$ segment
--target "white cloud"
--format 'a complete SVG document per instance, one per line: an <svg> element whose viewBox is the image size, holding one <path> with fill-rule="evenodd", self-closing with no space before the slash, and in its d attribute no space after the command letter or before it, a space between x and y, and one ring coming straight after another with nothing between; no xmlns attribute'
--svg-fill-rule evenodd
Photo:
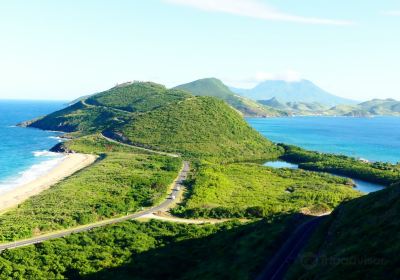
<svg viewBox="0 0 400 280"><path fill-rule="evenodd" d="M301 74L296 71L290 69L280 73L262 72L258 72L254 75L250 77L243 79L236 79L226 78L222 80L232 86L242 88L252 88L258 84L265 81L270 80L280 80L288 82L297 82L302 80Z"/></svg>
<svg viewBox="0 0 400 280"><path fill-rule="evenodd" d="M326 19L322 18L298 16L282 12L267 5L258 0L164 0L165 2L178 5L190 6L191 7L206 11L226 13L241 16L256 18L265 20L282 21L302 23L312 24L333 25L349 25L353 23L349 21Z"/></svg>
<svg viewBox="0 0 400 280"><path fill-rule="evenodd" d="M255 77L253 79L254 82L260 82L268 80L281 80L289 82L293 82L300 81L301 79L301 75L297 72L292 70L288 70L282 73L276 73L260 72L256 73Z"/></svg>
<svg viewBox="0 0 400 280"><path fill-rule="evenodd" d="M385 11L381 13L388 16L400 16L400 10L394 10L392 11Z"/></svg>

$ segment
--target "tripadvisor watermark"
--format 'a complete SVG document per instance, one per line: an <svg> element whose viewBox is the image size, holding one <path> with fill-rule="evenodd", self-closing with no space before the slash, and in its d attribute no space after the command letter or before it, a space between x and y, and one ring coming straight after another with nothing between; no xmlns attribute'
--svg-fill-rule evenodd
<svg viewBox="0 0 400 280"><path fill-rule="evenodd" d="M370 257L337 257L317 256L311 253L301 255L299 260L302 266L307 270L315 268L317 265L328 266L336 266L340 265L347 266L354 266L352 265L361 266L378 266L387 265L388 261L384 259L380 258Z"/></svg>

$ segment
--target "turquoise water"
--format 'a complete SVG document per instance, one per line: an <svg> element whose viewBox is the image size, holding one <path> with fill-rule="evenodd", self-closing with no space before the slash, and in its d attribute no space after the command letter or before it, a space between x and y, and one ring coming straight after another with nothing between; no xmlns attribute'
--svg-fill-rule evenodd
<svg viewBox="0 0 400 280"><path fill-rule="evenodd" d="M283 161L279 160L275 161L270 161L265 163L264 165L269 167L276 168L285 168L294 169L298 169L298 165Z"/></svg>
<svg viewBox="0 0 400 280"><path fill-rule="evenodd" d="M372 161L382 161L394 163L400 162L400 118L392 117L358 118L336 117L294 117L292 118L274 118L256 119L252 118L246 119L253 127L266 137L275 142L279 142L296 145L311 150L333 153L337 153L351 156L365 158Z"/></svg>
<svg viewBox="0 0 400 280"><path fill-rule="evenodd" d="M63 158L59 155L47 152L47 150L59 142L58 133L41 131L41 130L16 127L15 125L20 122L38 117L62 108L63 102L11 101L0 100L0 192L20 184L31 181L52 168Z"/></svg>
<svg viewBox="0 0 400 280"><path fill-rule="evenodd" d="M351 178L354 181L355 185L355 189L361 191L359 192L368 193L375 192L384 189L385 187L381 185L367 182L362 180ZM274 168L281 168L298 169L299 167L297 164L293 164L285 161L279 160L275 161L269 161L264 164L264 166L266 166Z"/></svg>

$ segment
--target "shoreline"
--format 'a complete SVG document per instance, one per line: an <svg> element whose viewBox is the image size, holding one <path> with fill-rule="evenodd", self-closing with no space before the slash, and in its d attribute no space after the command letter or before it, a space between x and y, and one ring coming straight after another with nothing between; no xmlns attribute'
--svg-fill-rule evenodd
<svg viewBox="0 0 400 280"><path fill-rule="evenodd" d="M42 175L30 182L25 183L3 192L0 197L0 213L1 213L8 209L16 206L29 198L38 194L66 178L72 175L78 171L92 164L97 158L95 155L74 153L72 154L65 154L65 156L59 163L46 173Z"/></svg>

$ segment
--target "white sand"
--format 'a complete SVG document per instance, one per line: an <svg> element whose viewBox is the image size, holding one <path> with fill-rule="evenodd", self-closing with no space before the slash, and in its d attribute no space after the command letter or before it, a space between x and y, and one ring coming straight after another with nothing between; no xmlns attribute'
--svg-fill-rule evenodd
<svg viewBox="0 0 400 280"><path fill-rule="evenodd" d="M97 157L93 155L80 154L76 153L77 154L67 154L64 159L46 174L41 176L30 182L16 187L1 194L0 197L0 211L16 206L30 197L36 195L45 190L49 188L58 182L93 163Z"/></svg>

